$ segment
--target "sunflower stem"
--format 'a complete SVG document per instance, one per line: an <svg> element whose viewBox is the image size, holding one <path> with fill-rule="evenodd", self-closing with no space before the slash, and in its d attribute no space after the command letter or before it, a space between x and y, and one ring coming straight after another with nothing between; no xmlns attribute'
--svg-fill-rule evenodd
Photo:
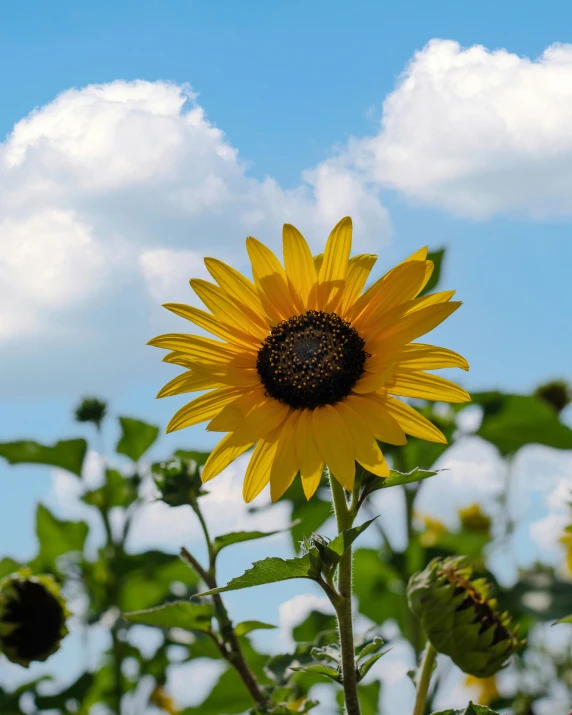
<svg viewBox="0 0 572 715"><path fill-rule="evenodd" d="M223 658L236 670L257 706L265 710L269 704L267 698L261 689L257 679L246 660L239 639L234 631L234 627L220 594L214 594L212 598L215 610L215 615L220 631L220 637L213 634L215 642ZM209 560L209 569L204 568L196 558L185 548L181 548L181 557L189 563L210 589L217 589L216 568L216 555L206 522L197 501L195 499L191 506L199 520L208 550Z"/></svg>
<svg viewBox="0 0 572 715"><path fill-rule="evenodd" d="M334 603L337 617L342 658L342 680L346 710L346 715L361 715L357 689L357 679L353 630L352 607L352 551L350 547L342 557L338 567L338 580L337 584L339 596ZM352 527L356 515L355 510L349 507L344 489L331 474L330 483L338 531L340 533Z"/></svg>
<svg viewBox="0 0 572 715"><path fill-rule="evenodd" d="M427 642L418 676L416 697L413 715L424 715L425 711L428 691L433 670L435 663L437 652L430 642Z"/></svg>

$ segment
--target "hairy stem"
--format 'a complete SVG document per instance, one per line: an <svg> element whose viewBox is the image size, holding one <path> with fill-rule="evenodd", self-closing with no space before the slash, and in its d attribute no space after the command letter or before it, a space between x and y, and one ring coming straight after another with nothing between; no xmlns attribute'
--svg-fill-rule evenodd
<svg viewBox="0 0 572 715"><path fill-rule="evenodd" d="M232 622L220 594L216 594L212 596L215 609L215 615L219 626L221 639L215 636L215 641L222 655L234 668L243 681L255 703L260 707L265 708L268 704L268 700L262 691L256 678L246 660ZM214 569L214 564L212 544L202 514L200 519L210 555L211 568L207 571L187 549L183 547L181 551L182 558L187 561L203 580L210 589L218 588ZM196 513L201 514L198 508Z"/></svg>
<svg viewBox="0 0 572 715"><path fill-rule="evenodd" d="M342 680L347 715L360 715L360 707L357 690L357 681L355 659L352 612L352 552L350 547L345 553L338 566L338 591L339 597L334 601L338 623L340 643L342 658ZM334 477L330 475L330 482L337 524L338 534L351 527L355 517L355 510L349 508L347 502L344 490Z"/></svg>
<svg viewBox="0 0 572 715"><path fill-rule="evenodd" d="M413 715L424 715L426 707L427 696L430 682L437 654L437 652L432 645L428 642L425 649L418 676L416 697Z"/></svg>

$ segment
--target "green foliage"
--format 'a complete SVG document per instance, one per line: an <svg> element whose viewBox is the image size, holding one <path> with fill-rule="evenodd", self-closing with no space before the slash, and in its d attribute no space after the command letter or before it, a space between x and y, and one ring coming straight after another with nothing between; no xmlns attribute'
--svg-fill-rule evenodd
<svg viewBox="0 0 572 715"><path fill-rule="evenodd" d="M99 430L107 410L107 404L103 401L93 397L84 397L74 412L76 421L81 422L92 422Z"/></svg>
<svg viewBox="0 0 572 715"><path fill-rule="evenodd" d="M198 706L186 708L181 711L181 715L233 715L243 713L252 707L252 699L239 676L232 669L228 669L221 676L207 697Z"/></svg>
<svg viewBox="0 0 572 715"><path fill-rule="evenodd" d="M99 488L85 492L81 498L86 504L97 507L99 509L108 510L114 507L128 507L137 497L138 478L130 477L126 477L115 469L109 468L105 470L105 484Z"/></svg>
<svg viewBox="0 0 572 715"><path fill-rule="evenodd" d="M443 248L428 252L427 259L433 261L434 265L434 270L428 282L420 294L422 296L432 292L437 286L440 280L443 260L446 250Z"/></svg>
<svg viewBox="0 0 572 715"><path fill-rule="evenodd" d="M81 476L83 462L87 449L87 444L84 439L61 440L52 446L45 446L33 441L26 440L4 443L0 444L0 456L5 458L11 464L38 464L60 468L68 471L77 476Z"/></svg>
<svg viewBox="0 0 572 715"><path fill-rule="evenodd" d="M358 695L360 700L361 710L361 715L379 715L379 702L381 689L381 685L380 681L374 681L366 685L362 684L358 685ZM345 710L343 700L343 692L339 691L336 697L340 714L344 714Z"/></svg>
<svg viewBox="0 0 572 715"><path fill-rule="evenodd" d="M213 541L213 546L216 553L218 553L224 548L231 545L248 541L260 539L265 537L272 536L286 530L282 529L268 532L256 531L249 531L233 532L215 537Z"/></svg>
<svg viewBox="0 0 572 715"><path fill-rule="evenodd" d="M88 532L88 525L84 522L75 522L57 519L44 505L38 504L36 515L36 532L40 548L37 556L30 565L36 573L45 571L58 573L58 559L62 556L71 552L82 554Z"/></svg>
<svg viewBox="0 0 572 715"><path fill-rule="evenodd" d="M560 449L572 449L572 430L560 421L557 413L545 401L533 396L513 395L494 392L473 395L473 401L483 407L484 411L483 421L477 433L481 437L495 445L503 455L510 455L527 444L540 444Z"/></svg>
<svg viewBox="0 0 572 715"><path fill-rule="evenodd" d="M445 711L441 711L433 713L432 715L498 715L497 712L492 710L485 706L476 705L471 702L465 709L461 710L454 710L450 709Z"/></svg>
<svg viewBox="0 0 572 715"><path fill-rule="evenodd" d="M312 552L301 557L285 560L274 556L254 563L252 568L247 570L244 574L231 580L226 586L217 588L198 594L198 596L205 596L267 584L279 582L296 578L303 578L314 579L316 575L311 558ZM311 549L317 557L317 550Z"/></svg>
<svg viewBox="0 0 572 715"><path fill-rule="evenodd" d="M117 453L125 455L135 462L139 460L147 450L151 447L158 437L159 432L159 428L136 419L125 417L119 417L122 434L116 446Z"/></svg>
<svg viewBox="0 0 572 715"><path fill-rule="evenodd" d="M214 615L214 607L210 604L196 604L189 601L174 601L158 607L137 611L122 613L129 622L164 628L180 628L185 630L211 632L211 622Z"/></svg>
<svg viewBox="0 0 572 715"><path fill-rule="evenodd" d="M270 630L278 628L273 625L258 621L254 620L250 620L248 621L244 621L236 625L234 631L237 636L243 636L247 634L256 630Z"/></svg>

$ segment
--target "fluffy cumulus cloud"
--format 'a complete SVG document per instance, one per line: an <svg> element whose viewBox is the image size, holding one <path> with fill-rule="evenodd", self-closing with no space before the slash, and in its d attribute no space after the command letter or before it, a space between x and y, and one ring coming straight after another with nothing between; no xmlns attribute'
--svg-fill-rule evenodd
<svg viewBox="0 0 572 715"><path fill-rule="evenodd" d="M399 79L396 88L384 101L381 127L378 136L350 143L345 161L359 166L373 179L414 199L474 218L486 218L497 213L519 213L540 217L572 214L572 45L552 44L535 60L519 56L503 49L492 51L478 45L463 49L456 41L434 39L414 55Z"/></svg>
<svg viewBox="0 0 572 715"><path fill-rule="evenodd" d="M17 356L0 377L0 388L5 395L23 388L12 376L26 374L26 388L35 394L111 388L127 375L145 368L144 343L158 327L150 323L158 316L152 307L159 301L192 299L187 279L204 273L201 257L209 252L245 269L244 238L251 233L279 249L281 223L294 221L318 247L333 224L347 212L357 217L357 243L370 250L383 244L389 233L388 217L375 192L357 170L329 161L304 172L298 187L286 191L274 179L255 180L221 130L211 124L190 88L163 82L118 81L65 92L18 122L0 148L0 300L7 307L0 319L0 345L9 363L13 347L18 346ZM38 370L38 359L51 366L49 372Z"/></svg>

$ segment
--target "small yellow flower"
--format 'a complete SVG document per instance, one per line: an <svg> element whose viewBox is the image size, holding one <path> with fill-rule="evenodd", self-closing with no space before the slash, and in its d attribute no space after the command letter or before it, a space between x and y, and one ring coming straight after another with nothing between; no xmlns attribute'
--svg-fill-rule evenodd
<svg viewBox="0 0 572 715"><path fill-rule="evenodd" d="M478 678L472 675L467 675L464 684L478 694L476 698L479 705L488 706L500 697L498 689L495 675L485 678Z"/></svg>
<svg viewBox="0 0 572 715"><path fill-rule="evenodd" d="M451 301L454 290L418 297L434 270L424 247L364 291L364 287L377 256L366 254L351 257L352 219L344 218L332 229L323 254L313 257L303 236L290 224L283 227L284 268L274 253L254 238L247 238L247 250L252 264L253 282L217 259L205 258L206 267L216 283L195 279L190 284L210 313L187 305L169 303L165 307L221 339L217 340L184 333L164 335L151 340L150 344L170 351L163 360L187 368L160 391L157 397L201 391L208 391L181 408L167 425L169 432L207 421L209 431L227 433L211 454L202 472L203 482L212 479L241 454L255 446L244 480L243 498L250 503L269 482L273 501L281 497L299 472L307 499L318 487L325 464L348 491L353 488L356 462L382 478L390 474L378 442L405 445L407 434L430 441L447 442L440 430L396 396L452 402L470 401L468 393L450 381L424 371L456 366L468 370L467 360L449 349L411 342L438 326L462 304Z"/></svg>
<svg viewBox="0 0 572 715"><path fill-rule="evenodd" d="M434 547L438 542L441 536L447 533L447 528L445 524L439 520L429 516L423 516L424 526L424 530L420 537L420 544L426 548Z"/></svg>
<svg viewBox="0 0 572 715"><path fill-rule="evenodd" d="M179 711L175 704L173 699L169 696L161 686L157 686L153 691L149 701L159 709L162 710L170 715L178 715Z"/></svg>
<svg viewBox="0 0 572 715"><path fill-rule="evenodd" d="M462 527L470 531L487 534L490 532L491 524L491 518L483 512L479 504L473 504L459 510L459 516Z"/></svg>
<svg viewBox="0 0 572 715"><path fill-rule="evenodd" d="M572 576L572 531L567 528L563 533L559 540L565 549L566 561L566 567L568 574Z"/></svg>

